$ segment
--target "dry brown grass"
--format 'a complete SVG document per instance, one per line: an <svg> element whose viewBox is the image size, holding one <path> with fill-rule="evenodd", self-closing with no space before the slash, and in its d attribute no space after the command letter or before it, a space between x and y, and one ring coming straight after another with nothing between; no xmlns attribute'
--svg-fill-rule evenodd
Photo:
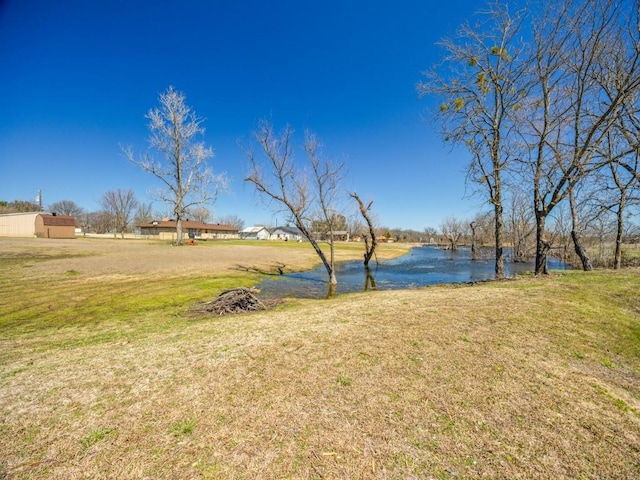
<svg viewBox="0 0 640 480"><path fill-rule="evenodd" d="M636 297L640 281L636 271L615 274L603 273L463 286L354 294L327 301L290 301L274 311L232 317L191 319L181 315L184 305L119 319L97 318L65 328L36 328L26 332L7 326L0 369L0 478L230 479L404 479L452 478L633 479L640 478L640 304Z"/></svg>

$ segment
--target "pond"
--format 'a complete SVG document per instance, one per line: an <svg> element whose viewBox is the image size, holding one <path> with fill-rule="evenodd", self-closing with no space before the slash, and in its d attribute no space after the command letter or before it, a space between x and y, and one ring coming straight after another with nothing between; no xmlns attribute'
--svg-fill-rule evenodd
<svg viewBox="0 0 640 480"><path fill-rule="evenodd" d="M486 281L495 278L494 267L494 260L491 249L483 249L480 260L472 261L470 248L461 247L454 252L434 246L414 247L407 255L391 260L370 264L370 276L366 275L362 260L343 262L336 265L338 283L335 294L372 290L406 289L444 283L460 283ZM329 288L325 266L321 265L313 270L264 279L257 287L261 292L260 296L264 298L281 298L286 297L309 298L326 298ZM533 263L515 263L505 259L505 273L508 277L534 270ZM571 269L560 260L549 257L548 268L554 270ZM507 258L510 252L508 248L504 250Z"/></svg>

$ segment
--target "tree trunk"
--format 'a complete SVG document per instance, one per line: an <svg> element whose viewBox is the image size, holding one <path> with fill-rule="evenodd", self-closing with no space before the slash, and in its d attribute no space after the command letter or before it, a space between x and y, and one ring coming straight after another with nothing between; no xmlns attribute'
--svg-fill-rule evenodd
<svg viewBox="0 0 640 480"><path fill-rule="evenodd" d="M504 230L503 209L501 200L499 196L494 205L495 217L495 269L496 279L504 279L505 276L504 271L504 262L503 239Z"/></svg>
<svg viewBox="0 0 640 480"><path fill-rule="evenodd" d="M331 242L330 246L331 250L330 262L326 257L326 256L318 244L317 240L311 235L305 225L300 221L296 220L295 225L302 233L305 238L309 241L325 267L329 277L329 283L335 287L337 284L337 278L335 273L334 258L333 252L334 248L333 241L333 234L331 237ZM331 288L329 292L333 291Z"/></svg>
<svg viewBox="0 0 640 480"><path fill-rule="evenodd" d="M182 245L183 243L183 237L182 220L180 216L178 214L177 218L176 227L176 232L177 236L176 241L176 245Z"/></svg>
<svg viewBox="0 0 640 480"><path fill-rule="evenodd" d="M581 236L579 232L579 220L577 207L573 187L571 187L569 194L570 205L572 221L572 228L571 235L574 245L575 254L580 258L584 272L593 270L592 264L587 252L583 244Z"/></svg>
<svg viewBox="0 0 640 480"><path fill-rule="evenodd" d="M547 255L550 248L549 242L545 240L545 233L546 213L538 210L535 211L536 220L536 242L535 275L544 275L548 274L547 263Z"/></svg>
<svg viewBox="0 0 640 480"><path fill-rule="evenodd" d="M330 261L329 280L331 285L337 285L337 278L335 272L335 262L334 239L334 235L333 228L331 228L330 233Z"/></svg>
<svg viewBox="0 0 640 480"><path fill-rule="evenodd" d="M617 217L617 224L615 245L614 264L614 269L619 270L622 266L622 241L624 226L624 219L623 215L624 211L624 198L622 198L618 206Z"/></svg>
<svg viewBox="0 0 640 480"><path fill-rule="evenodd" d="M476 244L476 223L472 221L469 225L471 229L472 233L472 237L471 250L472 261L476 261L479 257Z"/></svg>
<svg viewBox="0 0 640 480"><path fill-rule="evenodd" d="M589 256L585 249L580 235L578 231L574 228L571 232L571 236L574 244L574 250L576 254L580 259L582 265L583 271L592 271L593 267Z"/></svg>

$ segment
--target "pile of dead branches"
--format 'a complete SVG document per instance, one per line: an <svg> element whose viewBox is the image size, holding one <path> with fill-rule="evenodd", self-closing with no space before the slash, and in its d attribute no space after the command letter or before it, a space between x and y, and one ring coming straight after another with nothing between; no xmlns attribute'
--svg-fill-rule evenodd
<svg viewBox="0 0 640 480"><path fill-rule="evenodd" d="M202 313L209 312L220 316L228 314L234 314L268 309L267 305L258 299L255 294L258 293L258 289L241 287L224 291L212 301L201 304L195 307L193 311Z"/></svg>

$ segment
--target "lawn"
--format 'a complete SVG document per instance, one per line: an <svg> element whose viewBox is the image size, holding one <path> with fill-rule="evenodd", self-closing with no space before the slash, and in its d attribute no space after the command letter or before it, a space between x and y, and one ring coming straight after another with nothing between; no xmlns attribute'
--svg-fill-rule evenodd
<svg viewBox="0 0 640 480"><path fill-rule="evenodd" d="M255 285L259 275L237 268L238 264L264 267L276 261L294 268L316 260L304 245L212 244L181 248L114 241L16 244L0 242L0 478L21 479L115 478L122 479L324 479L473 479L477 478L606 479L640 479L640 270L565 272L548 277L399 291L362 292L326 300L286 300L271 311L228 317L192 316L187 311L195 302L210 299L226 287ZM342 259L362 255L358 250L341 249ZM115 268L128 257L139 269ZM389 257L400 252L389 245ZM155 268L159 258L166 269Z"/></svg>

